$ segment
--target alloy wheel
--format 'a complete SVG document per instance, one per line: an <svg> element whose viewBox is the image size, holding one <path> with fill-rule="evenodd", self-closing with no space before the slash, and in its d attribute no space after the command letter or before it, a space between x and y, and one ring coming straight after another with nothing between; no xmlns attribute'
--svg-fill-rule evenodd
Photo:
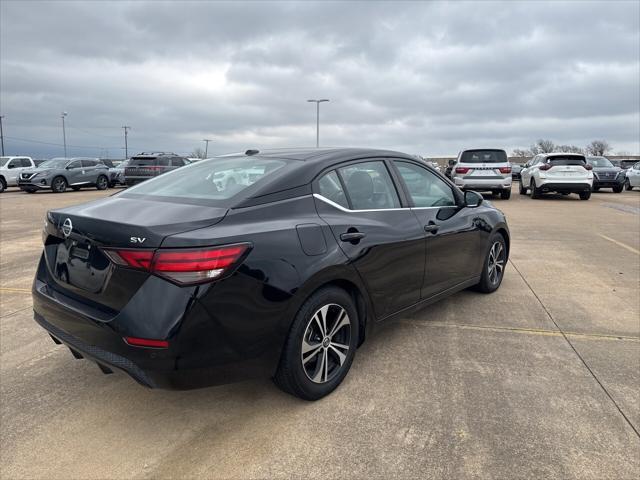
<svg viewBox="0 0 640 480"><path fill-rule="evenodd" d="M495 285L499 282L504 270L505 258L505 252L503 244L499 241L495 241L492 246L489 253L488 266L488 277L490 282Z"/></svg>
<svg viewBox="0 0 640 480"><path fill-rule="evenodd" d="M318 309L308 322L302 339L301 358L303 369L307 377L314 383L325 383L335 378L341 370L349 353L351 337L351 321L345 309L338 304L327 304Z"/></svg>

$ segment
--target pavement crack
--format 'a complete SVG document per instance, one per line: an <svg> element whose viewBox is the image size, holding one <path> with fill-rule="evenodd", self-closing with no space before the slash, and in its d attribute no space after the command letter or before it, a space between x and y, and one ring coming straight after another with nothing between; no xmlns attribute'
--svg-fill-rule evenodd
<svg viewBox="0 0 640 480"><path fill-rule="evenodd" d="M640 433L620 407L616 401L596 375L585 360L572 343L567 335L556 321L549 310L518 268L511 259L508 260L530 290L545 312L548 317L553 323L567 343L571 348L603 391L611 401L627 423L640 439Z"/></svg>

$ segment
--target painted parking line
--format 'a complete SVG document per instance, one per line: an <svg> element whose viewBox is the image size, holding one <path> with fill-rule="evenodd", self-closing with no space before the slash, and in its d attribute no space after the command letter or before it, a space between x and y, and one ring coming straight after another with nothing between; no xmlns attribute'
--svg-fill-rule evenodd
<svg viewBox="0 0 640 480"><path fill-rule="evenodd" d="M640 251L634 248L616 240L607 236L600 234L599 235L600 237L605 239L611 242L616 244L621 247L626 249L638 255L640 255Z"/></svg>
<svg viewBox="0 0 640 480"><path fill-rule="evenodd" d="M26 293L31 293L31 289L27 288L18 288L4 287L0 287L0 292L6 291L7 292Z"/></svg>

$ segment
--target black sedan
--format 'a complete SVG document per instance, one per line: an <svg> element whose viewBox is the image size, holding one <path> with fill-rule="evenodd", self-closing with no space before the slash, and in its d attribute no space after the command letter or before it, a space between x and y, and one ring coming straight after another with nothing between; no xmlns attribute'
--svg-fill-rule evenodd
<svg viewBox="0 0 640 480"><path fill-rule="evenodd" d="M44 248L33 285L35 319L57 343L65 343L76 358L88 357L105 373L120 369L147 387L192 388L264 375L272 376L282 389L305 399L318 399L334 390L346 376L357 349L381 322L470 287L489 293L500 287L509 252L509 234L504 215L474 191L461 192L447 179L411 156L396 152L366 149L312 149L259 152L255 150L198 162L98 201L48 212L43 233ZM235 181L217 182L222 177Z"/></svg>

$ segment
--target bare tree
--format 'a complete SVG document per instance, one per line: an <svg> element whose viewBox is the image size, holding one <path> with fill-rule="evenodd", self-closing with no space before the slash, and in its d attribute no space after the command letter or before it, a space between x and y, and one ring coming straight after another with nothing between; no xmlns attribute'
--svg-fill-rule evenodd
<svg viewBox="0 0 640 480"><path fill-rule="evenodd" d="M533 155L532 151L531 150L521 149L514 149L511 154L512 157L519 157L523 158L528 157L532 157Z"/></svg>
<svg viewBox="0 0 640 480"><path fill-rule="evenodd" d="M555 146L553 141L546 139L538 139L534 145L532 145L530 149L533 154L551 153L555 150Z"/></svg>
<svg viewBox="0 0 640 480"><path fill-rule="evenodd" d="M606 140L594 140L589 144L587 145L586 150L587 153L594 156L602 156L607 154L611 149L611 147Z"/></svg>
<svg viewBox="0 0 640 480"><path fill-rule="evenodd" d="M555 147L555 151L561 152L572 153L584 154L584 149L581 148L574 145L559 145Z"/></svg>
<svg viewBox="0 0 640 480"><path fill-rule="evenodd" d="M206 158L205 153L205 152L202 148L198 147L191 152L189 156L192 158L206 159L204 158Z"/></svg>

